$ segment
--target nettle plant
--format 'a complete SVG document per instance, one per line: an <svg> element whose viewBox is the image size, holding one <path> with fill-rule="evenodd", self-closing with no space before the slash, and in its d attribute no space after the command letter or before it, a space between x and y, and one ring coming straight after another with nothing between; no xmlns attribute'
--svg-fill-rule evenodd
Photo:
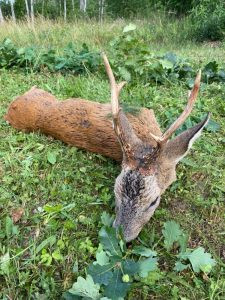
<svg viewBox="0 0 225 300"><path fill-rule="evenodd" d="M124 299L132 287L134 283L141 282L145 283L151 272L160 273L158 262L158 256L157 251L141 245L136 246L128 249L124 240L121 232L112 227L113 218L104 211L101 217L103 225L99 232L99 239L100 243L96 253L96 260L89 265L86 270L87 275L86 278L78 276L77 280L69 290L63 294L63 298L67 300L78 299L83 299L104 300L109 299L113 300ZM175 258L175 263L173 271L178 272L189 269L196 273L203 272L206 277L216 263L215 260L211 258L211 254L205 252L204 248L200 247L193 249L187 248L188 240L188 236L175 221L169 221L164 224L162 232L164 239L164 248L169 254ZM77 276L78 271L77 262L75 270Z"/></svg>

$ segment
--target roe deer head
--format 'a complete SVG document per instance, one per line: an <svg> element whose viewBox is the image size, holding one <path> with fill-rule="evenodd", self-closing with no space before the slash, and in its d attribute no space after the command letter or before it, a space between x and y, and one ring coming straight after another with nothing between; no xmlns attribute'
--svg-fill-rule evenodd
<svg viewBox="0 0 225 300"><path fill-rule="evenodd" d="M121 90L126 82L116 83L111 67L105 54L103 54L103 58L107 74L109 78L111 89L111 96L112 114L114 130L120 144L123 153L122 170L116 180L114 189L116 205L116 218L114 222L114 227L122 226L125 239L128 242L136 238L144 225L147 223L160 203L160 197L169 185L176 180L176 174L175 169L178 162L185 156L195 140L199 137L203 129L206 125L209 119L209 115L203 120L192 128L188 129L170 141L169 139L172 135L185 121L191 112L197 96L200 85L201 72L199 72L195 80L194 86L188 98L187 106L179 117L165 132L162 136L155 136L153 132L151 135L157 143L157 147L150 142L144 142L138 138L128 120L119 105L118 99Z"/></svg>

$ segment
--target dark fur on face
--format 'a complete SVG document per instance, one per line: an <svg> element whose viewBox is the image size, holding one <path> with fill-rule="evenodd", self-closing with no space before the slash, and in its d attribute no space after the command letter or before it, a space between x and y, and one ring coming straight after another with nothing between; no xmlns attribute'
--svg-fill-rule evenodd
<svg viewBox="0 0 225 300"><path fill-rule="evenodd" d="M155 179L155 176L152 175L148 176L143 175L139 170L132 170L126 167L117 178L115 186L116 203L116 207L117 215L114 224L115 227L122 226L124 232L124 236L127 242L134 239L139 233L143 226L150 218L159 204L160 200L160 190Z"/></svg>

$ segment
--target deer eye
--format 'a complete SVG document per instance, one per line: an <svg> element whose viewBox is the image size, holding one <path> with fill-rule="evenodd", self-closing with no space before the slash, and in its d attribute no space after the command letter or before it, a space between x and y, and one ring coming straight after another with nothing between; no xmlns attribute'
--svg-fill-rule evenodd
<svg viewBox="0 0 225 300"><path fill-rule="evenodd" d="M154 206L157 202L159 198L159 196L152 202L151 203L145 211L146 211L150 208Z"/></svg>
<svg viewBox="0 0 225 300"><path fill-rule="evenodd" d="M150 207L154 206L159 198L158 196L150 205Z"/></svg>

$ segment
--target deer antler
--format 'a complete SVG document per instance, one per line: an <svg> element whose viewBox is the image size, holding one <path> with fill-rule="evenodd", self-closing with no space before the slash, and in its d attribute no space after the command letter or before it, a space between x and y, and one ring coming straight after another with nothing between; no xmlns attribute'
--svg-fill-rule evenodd
<svg viewBox="0 0 225 300"><path fill-rule="evenodd" d="M111 89L111 99L112 109L113 119L116 118L117 118L119 110L119 96L120 92L125 84L126 84L126 81L124 81L118 84L116 83L115 78L108 60L108 59L104 52L102 55L106 71L109 78Z"/></svg>
<svg viewBox="0 0 225 300"><path fill-rule="evenodd" d="M122 88L126 83L125 81L121 82L122 83L117 84L110 65L106 55L103 53L102 55L106 71L109 78L111 90L111 97L112 113L114 128L116 134L121 146L124 156L128 160L132 158L133 156L134 151L135 147L140 141L133 130L133 129L126 116L120 108L119 105L119 95Z"/></svg>
<svg viewBox="0 0 225 300"><path fill-rule="evenodd" d="M200 86L201 74L201 70L199 70L195 80L194 85L188 98L188 102L187 105L184 110L178 118L164 133L161 137L158 137L152 134L151 135L157 142L160 146L161 145L167 142L168 140L177 129L183 124L190 114L193 108L195 102L197 98L198 93Z"/></svg>

